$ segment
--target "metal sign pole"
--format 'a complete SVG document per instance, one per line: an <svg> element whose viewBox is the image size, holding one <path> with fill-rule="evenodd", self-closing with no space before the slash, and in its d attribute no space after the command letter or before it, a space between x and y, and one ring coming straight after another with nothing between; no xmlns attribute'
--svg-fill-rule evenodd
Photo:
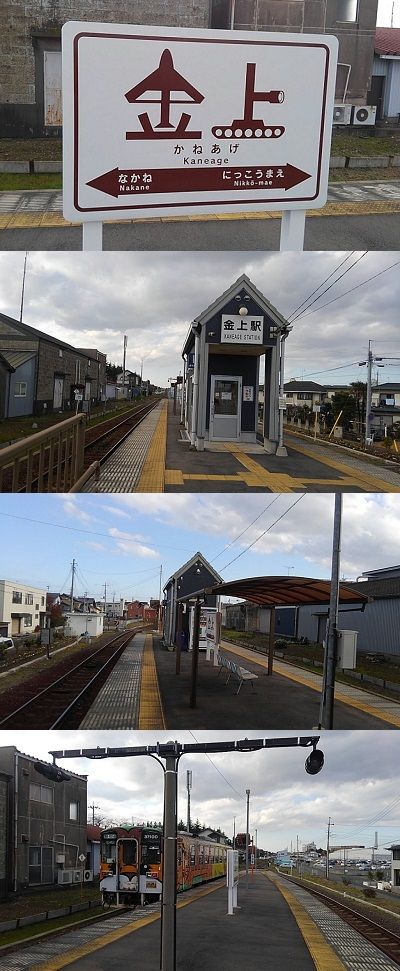
<svg viewBox="0 0 400 971"><path fill-rule="evenodd" d="M285 251L292 250L303 251L304 247L305 222L306 210L289 210L282 212L281 219L280 251Z"/></svg>
<svg viewBox="0 0 400 971"><path fill-rule="evenodd" d="M82 224L82 250L93 251L102 251L103 247L103 222L93 222L89 221Z"/></svg>

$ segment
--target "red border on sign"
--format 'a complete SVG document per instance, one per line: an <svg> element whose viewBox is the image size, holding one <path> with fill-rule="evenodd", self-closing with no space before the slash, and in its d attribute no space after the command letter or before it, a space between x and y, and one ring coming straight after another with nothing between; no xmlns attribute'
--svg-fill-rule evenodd
<svg viewBox="0 0 400 971"><path fill-rule="evenodd" d="M169 35L142 35L104 33L83 31L75 36L73 43L74 122L73 142L74 204L76 210L83 213L88 212L144 211L148 209L173 209L185 206L192 208L204 206L233 205L241 206L256 203L260 204L260 198L248 199L236 199L205 200L197 202L185 202L181 201L161 203L151 203L142 205L85 207L80 206L78 200L79 189L78 178L78 113L78 92L79 86L78 49L79 41L83 38L118 39L154 41L165 41L172 40L178 43L183 43L236 45L288 47L316 48L325 50L326 56L321 118L320 136L317 169L316 192L311 196L296 197L293 202L310 202L318 196L320 184L324 126L326 111L326 99L330 57L330 51L328 45L321 43L307 43L295 42L230 39L202 38L186 37ZM284 200L280 197L263 200L269 205L276 202L278 207Z"/></svg>

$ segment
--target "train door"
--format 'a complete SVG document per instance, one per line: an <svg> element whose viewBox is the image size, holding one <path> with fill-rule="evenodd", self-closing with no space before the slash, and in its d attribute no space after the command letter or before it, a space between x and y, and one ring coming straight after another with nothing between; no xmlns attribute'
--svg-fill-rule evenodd
<svg viewBox="0 0 400 971"><path fill-rule="evenodd" d="M144 830L141 835L140 860L140 869L139 888L142 898L143 903L146 896L160 896L162 892L161 857L161 846L162 836L161 832L148 831Z"/></svg>

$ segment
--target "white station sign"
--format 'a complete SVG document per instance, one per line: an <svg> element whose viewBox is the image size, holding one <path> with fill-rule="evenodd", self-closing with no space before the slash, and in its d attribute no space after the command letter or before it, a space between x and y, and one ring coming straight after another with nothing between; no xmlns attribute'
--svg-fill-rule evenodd
<svg viewBox="0 0 400 971"><path fill-rule="evenodd" d="M69 22L62 29L63 74L64 216L69 219L101 221L113 218L250 210L311 208L324 206L326 200L338 43L335 36L191 29Z"/></svg>

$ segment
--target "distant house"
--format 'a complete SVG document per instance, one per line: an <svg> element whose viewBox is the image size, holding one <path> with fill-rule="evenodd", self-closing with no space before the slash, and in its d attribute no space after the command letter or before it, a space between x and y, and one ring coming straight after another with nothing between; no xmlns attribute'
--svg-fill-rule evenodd
<svg viewBox="0 0 400 971"><path fill-rule="evenodd" d="M23 584L17 581L7 580L0 580L0 635L9 636L32 633L36 628L45 627L46 609L46 591L42 588L37 588L32 585Z"/></svg>
<svg viewBox="0 0 400 971"><path fill-rule="evenodd" d="M311 381L299 381L293 380L285 383L284 388L285 397L287 405L291 405L297 407L307 406L311 409L316 405L320 405L324 399L325 393L325 387L319 384Z"/></svg>
<svg viewBox="0 0 400 971"><path fill-rule="evenodd" d="M394 424L400 421L400 383L385 383L373 388L372 391L372 409L371 430L390 428Z"/></svg>
<svg viewBox="0 0 400 971"><path fill-rule="evenodd" d="M82 395L82 405L96 404L105 399L105 381L106 355L95 349L89 350L78 348L22 322L0 313L0 418L12 418L31 415L39 415L53 411L61 412L76 408L75 390Z"/></svg>
<svg viewBox="0 0 400 971"><path fill-rule="evenodd" d="M377 105L377 118L393 119L397 125L400 112L400 28L386 28L377 28L375 35L375 54L373 62L371 88L369 103Z"/></svg>

